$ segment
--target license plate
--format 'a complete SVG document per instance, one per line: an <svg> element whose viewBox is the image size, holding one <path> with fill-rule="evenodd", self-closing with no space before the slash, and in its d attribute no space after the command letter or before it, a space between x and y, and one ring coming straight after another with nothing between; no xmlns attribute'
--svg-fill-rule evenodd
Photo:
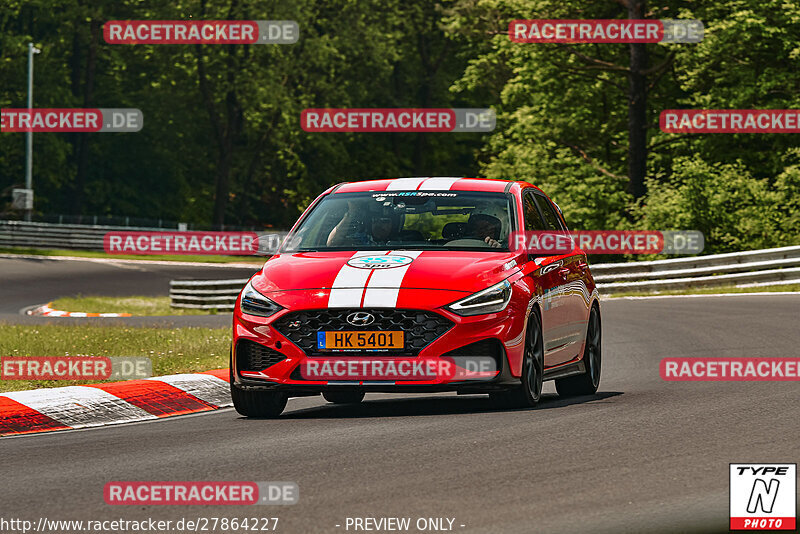
<svg viewBox="0 0 800 534"><path fill-rule="evenodd" d="M404 349L404 331L319 331L317 338L317 348L323 350L359 350L382 349Z"/></svg>

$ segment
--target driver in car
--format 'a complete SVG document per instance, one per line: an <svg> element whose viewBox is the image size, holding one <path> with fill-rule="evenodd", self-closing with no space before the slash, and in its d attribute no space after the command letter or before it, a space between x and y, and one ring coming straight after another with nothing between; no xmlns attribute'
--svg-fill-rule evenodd
<svg viewBox="0 0 800 534"><path fill-rule="evenodd" d="M333 228L328 237L327 246L372 246L384 244L393 237L397 229L396 218L389 212L366 214L366 221L357 217L358 207L355 203L348 202L348 209L339 223Z"/></svg>
<svg viewBox="0 0 800 534"><path fill-rule="evenodd" d="M485 214L472 214L467 221L464 231L464 238L471 238L480 240L486 243L493 248L499 248L503 245L499 242L502 225L501 221L496 217Z"/></svg>

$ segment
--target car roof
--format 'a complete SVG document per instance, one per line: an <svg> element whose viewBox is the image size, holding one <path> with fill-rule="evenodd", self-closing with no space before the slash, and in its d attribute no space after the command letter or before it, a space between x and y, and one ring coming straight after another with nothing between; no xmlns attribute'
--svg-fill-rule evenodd
<svg viewBox="0 0 800 534"><path fill-rule="evenodd" d="M517 184L521 187L534 187L529 183L509 180L448 177L411 177L405 178L374 180L341 183L331 188L330 193L345 193L395 190L400 191L423 190L436 190L494 192L505 192L510 191L513 185Z"/></svg>

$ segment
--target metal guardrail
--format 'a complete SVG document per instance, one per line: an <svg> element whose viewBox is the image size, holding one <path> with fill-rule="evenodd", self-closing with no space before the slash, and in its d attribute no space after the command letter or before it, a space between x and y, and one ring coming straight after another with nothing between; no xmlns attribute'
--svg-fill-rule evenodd
<svg viewBox="0 0 800 534"><path fill-rule="evenodd" d="M606 294L637 291L657 291L733 285L771 285L783 283L800 283L800 246L791 246L778 248L664 260L594 265L592 271L600 292Z"/></svg>
<svg viewBox="0 0 800 534"><path fill-rule="evenodd" d="M103 238L107 232L135 232L139 231L152 232L172 232L181 231L181 229L162 227L98 225L78 224L60 224L44 222L33 222L10 220L0 220L0 247L20 247L65 249L99 251L104 251ZM227 231L234 231L237 227L227 227ZM272 240L265 243L275 248ZM272 232L264 235L278 234L280 232Z"/></svg>
<svg viewBox="0 0 800 534"><path fill-rule="evenodd" d="M170 282L170 295L171 307L176 308L209 309L214 309L222 311L232 311L239 293L249 279L235 279L233 280L174 280Z"/></svg>
<svg viewBox="0 0 800 534"><path fill-rule="evenodd" d="M800 283L800 246L778 248L686 258L640 262L597 264L592 266L592 272L601 294L638 291L644 292L735 285L769 285L785 283ZM172 281L169 286L172 307L228 310L232 310L238 295L247 280L231 280L201 281Z"/></svg>
<svg viewBox="0 0 800 534"><path fill-rule="evenodd" d="M1 220L0 225L0 247L22 247L68 249L100 251L104 251L103 238L106 233L112 231L164 231L164 228L131 227L60 224Z"/></svg>

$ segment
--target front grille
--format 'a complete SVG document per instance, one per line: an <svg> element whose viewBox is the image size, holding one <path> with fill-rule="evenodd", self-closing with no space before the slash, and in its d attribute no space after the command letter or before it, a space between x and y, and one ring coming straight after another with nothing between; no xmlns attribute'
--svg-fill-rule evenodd
<svg viewBox="0 0 800 534"><path fill-rule="evenodd" d="M393 354L415 355L424 348L451 328L455 323L440 315L429 311L389 309L342 308L338 309L307 310L288 313L273 323L273 327L309 355L321 353L317 350L317 331L377 331L400 330L404 331L405 346L403 350L386 351ZM355 312L366 312L375 316L375 321L367 326L353 326L346 321L346 317Z"/></svg>
<svg viewBox="0 0 800 534"><path fill-rule="evenodd" d="M277 363L285 359L285 356L280 352L247 339L241 339L236 344L237 371L262 371L268 367Z"/></svg>

